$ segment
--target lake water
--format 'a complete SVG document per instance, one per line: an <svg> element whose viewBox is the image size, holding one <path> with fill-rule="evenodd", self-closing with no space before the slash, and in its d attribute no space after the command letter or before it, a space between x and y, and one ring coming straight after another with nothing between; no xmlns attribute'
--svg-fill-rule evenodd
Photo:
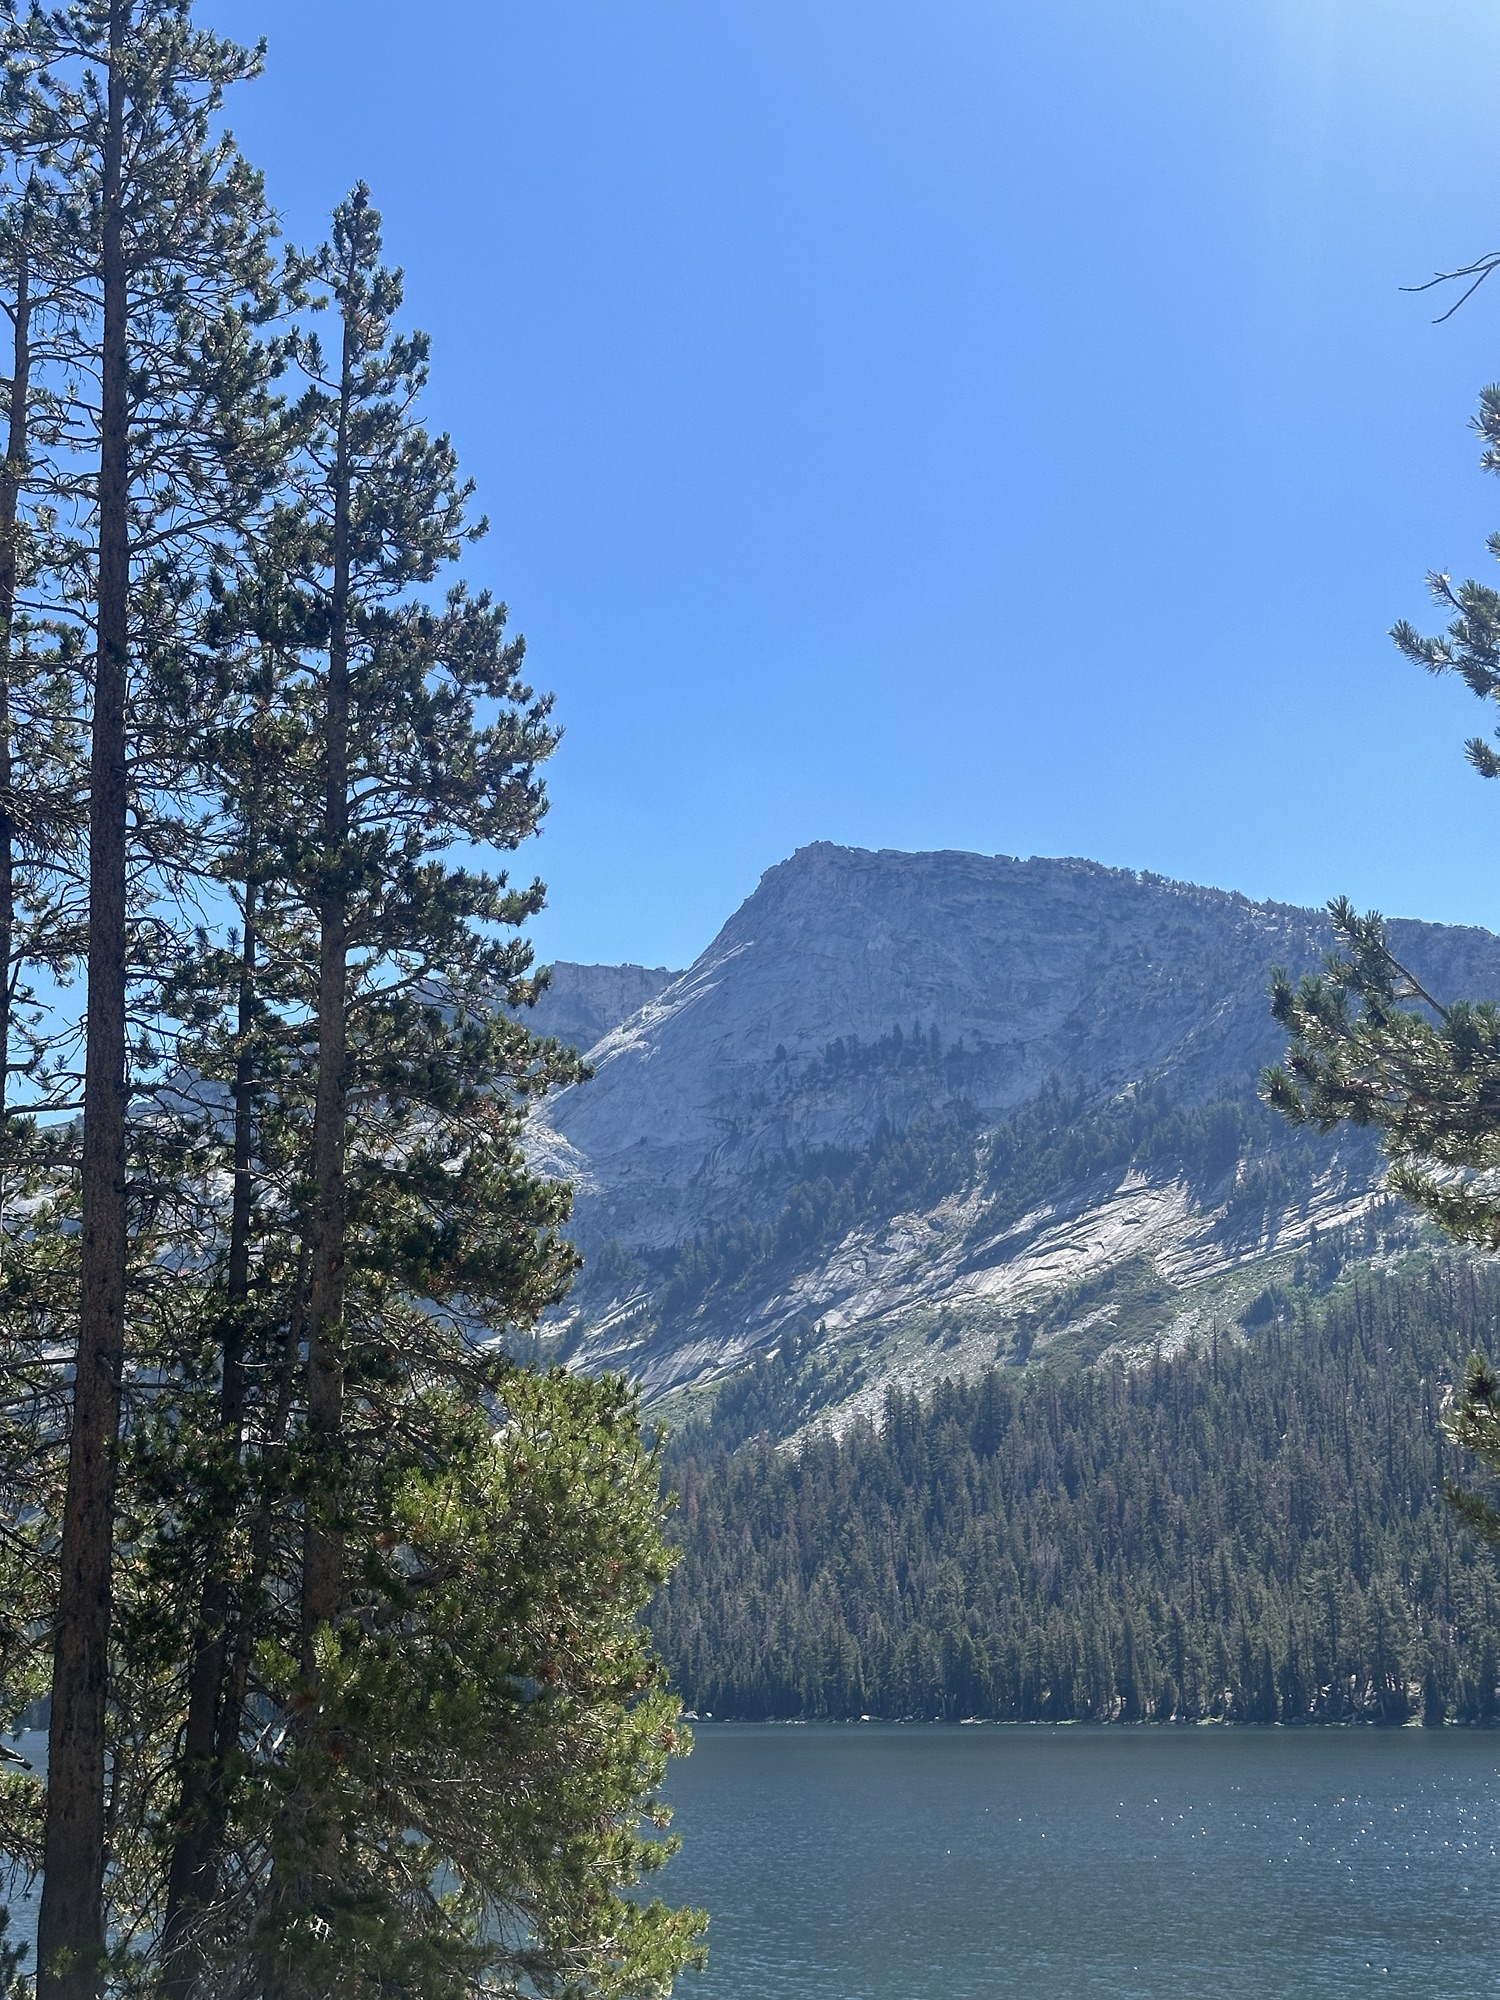
<svg viewBox="0 0 1500 2000"><path fill-rule="evenodd" d="M1500 1994L1500 1735L1455 1731L764 1726L698 1725L696 1750L668 1781L684 1852L656 1880L670 1901L702 1903L712 1911L710 1969L681 1981L678 2000L1134 2000L1301 2000L1306 1996L1440 1996L1445 2000Z"/></svg>

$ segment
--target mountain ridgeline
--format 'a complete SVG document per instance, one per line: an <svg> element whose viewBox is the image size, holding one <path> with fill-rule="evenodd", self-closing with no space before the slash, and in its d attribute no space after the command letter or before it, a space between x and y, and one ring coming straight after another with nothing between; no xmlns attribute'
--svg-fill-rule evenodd
<svg viewBox="0 0 1500 2000"><path fill-rule="evenodd" d="M1227 1326L1316 1239L1357 1225L1379 1198L1379 1151L1360 1133L1331 1141L1293 1132L1258 1102L1257 1075L1283 1048L1266 1003L1271 966L1312 967L1332 942L1322 915L1082 862L858 851L821 844L774 868L693 966L677 976L638 968L559 968L538 1025L585 1042L596 1075L550 1102L531 1139L537 1161L573 1180L584 1277L550 1329L553 1350L581 1366L623 1368L654 1397L700 1395L788 1343L817 1354L827 1398L816 1416L839 1427L881 1408L888 1388L925 1395L944 1377L979 1377L987 1367L1136 1358ZM1500 939L1476 930L1397 922L1395 943L1439 994L1500 995Z"/></svg>

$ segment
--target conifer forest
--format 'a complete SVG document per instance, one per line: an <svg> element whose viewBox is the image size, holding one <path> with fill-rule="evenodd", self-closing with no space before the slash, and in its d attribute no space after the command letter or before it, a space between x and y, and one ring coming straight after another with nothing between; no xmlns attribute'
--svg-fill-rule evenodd
<svg viewBox="0 0 1500 2000"><path fill-rule="evenodd" d="M836 1437L811 1433L791 1452L769 1442L806 1393L805 1368L767 1362L667 1445L683 1559L652 1613L656 1638L692 1708L723 1717L948 1720L1479 1724L1497 1719L1499 1576L1442 1499L1469 1467L1443 1430L1443 1408L1471 1350L1488 1338L1500 1297L1493 1269L1438 1260L1401 1273L1356 1273L1327 1293L1269 1289L1249 1309L1250 1324L1131 1370L1116 1365L946 1381L926 1400L891 1389L875 1414Z"/></svg>

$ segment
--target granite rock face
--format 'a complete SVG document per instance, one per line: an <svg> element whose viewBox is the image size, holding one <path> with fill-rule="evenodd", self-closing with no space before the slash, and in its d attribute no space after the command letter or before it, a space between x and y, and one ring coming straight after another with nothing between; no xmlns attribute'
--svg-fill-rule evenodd
<svg viewBox="0 0 1500 2000"><path fill-rule="evenodd" d="M578 1220L582 1240L672 1245L715 1216L740 1211L759 1167L814 1146L867 1144L882 1119L903 1125L935 1100L931 1076L875 1073L836 1078L822 1058L835 1039L938 1033L941 1048L964 1050L963 1094L982 1116L1014 1109L1054 1075L1104 1096L1146 1077L1164 1076L1185 1101L1203 1100L1228 1080L1247 1082L1283 1051L1265 996L1271 966L1310 967L1332 941L1323 915L1070 860L867 852L818 843L771 870L702 956L589 1047L595 1079L552 1100L543 1118L582 1176ZM1396 942L1440 992L1500 994L1500 939L1479 931L1398 922ZM638 968L558 968L564 1000L576 975L641 974Z"/></svg>
<svg viewBox="0 0 1500 2000"><path fill-rule="evenodd" d="M636 965L587 965L559 960L549 968L550 982L536 1006L527 1013L526 1022L536 1033L557 1038L581 1050L587 1050L654 998L676 975L667 968L648 968Z"/></svg>
<svg viewBox="0 0 1500 2000"><path fill-rule="evenodd" d="M1311 967L1332 941L1323 915L1082 861L864 851L817 843L773 868L693 966L674 977L634 967L560 967L537 1024L587 1045L596 1076L550 1101L532 1136L536 1162L575 1181L577 1237L586 1255L617 1244L660 1275L677 1245L737 1217L772 1219L800 1162L829 1148L867 1148L880 1134L959 1107L993 1128L1057 1079L1093 1104L1149 1084L1185 1107L1252 1092L1259 1070L1283 1051L1265 999L1271 966ZM650 1304L650 1277L607 1302L582 1291L569 1323L581 1354L632 1366L656 1386L711 1373L773 1336L787 1317L765 1298L699 1306L694 1326L668 1326ZM1481 931L1403 922L1392 926L1398 948L1438 994L1500 995L1500 939ZM954 1294L954 1281L923 1291L921 1273L954 1262L963 1191L952 1190L945 1227L903 1265L906 1293L925 1307ZM823 1323L842 1312L819 1266L785 1274L778 1297L799 1295ZM1363 1183L1300 1190L1301 1219L1369 1199L1368 1152ZM1149 1254L1183 1261L1186 1239L1203 1228L1203 1201ZM1053 1223L1081 1199L1073 1227L1095 1198L1080 1185L1054 1191Z"/></svg>

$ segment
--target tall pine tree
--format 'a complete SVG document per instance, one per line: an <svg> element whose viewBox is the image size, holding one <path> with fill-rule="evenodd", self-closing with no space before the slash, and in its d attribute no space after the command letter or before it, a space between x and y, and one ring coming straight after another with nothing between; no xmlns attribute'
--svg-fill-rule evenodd
<svg viewBox="0 0 1500 2000"><path fill-rule="evenodd" d="M257 57L192 27L188 0L100 0L27 15L20 30L48 94L48 190L72 232L58 247L72 347L59 364L70 385L92 380L97 397L74 401L71 454L58 462L58 496L74 527L65 596L90 641L87 965L78 1323L52 1675L52 1726L38 1947L38 2000L88 2000L99 1991L105 1947L106 1743L117 1456L127 1324L130 907L151 901L153 790L170 780L154 757L152 676L206 561L260 496L270 464L257 450L254 321L272 309L260 183L214 126L224 87L255 69Z"/></svg>
<svg viewBox="0 0 1500 2000"><path fill-rule="evenodd" d="M302 273L321 288L337 339L300 341L302 457L261 542L258 574L223 596L218 621L228 708L203 776L220 802L217 874L237 908L237 949L209 946L181 970L176 997L219 1136L231 1211L217 1238L200 1400L160 1435L159 1490L179 1493L204 1463L225 1467L198 1510L176 1509L152 1556L166 1601L202 1578L164 1936L168 1990L182 1997L243 1990L275 1996L504 1993L520 1978L622 1992L657 1992L693 1953L698 1919L618 1894L666 1851L632 1831L677 1733L634 1616L666 1571L656 1465L620 1385L527 1376L504 1352L570 1280L566 1191L529 1174L518 1144L527 1105L577 1066L515 1018L536 989L520 929L542 892L456 860L455 851L511 850L535 830L543 804L536 768L554 746L547 705L526 688L503 608L456 585L434 601L426 589L462 549L467 495L449 442L423 432L413 411L427 374L426 340L393 331L401 278L381 266L379 221L361 187L336 214L332 242Z"/></svg>

